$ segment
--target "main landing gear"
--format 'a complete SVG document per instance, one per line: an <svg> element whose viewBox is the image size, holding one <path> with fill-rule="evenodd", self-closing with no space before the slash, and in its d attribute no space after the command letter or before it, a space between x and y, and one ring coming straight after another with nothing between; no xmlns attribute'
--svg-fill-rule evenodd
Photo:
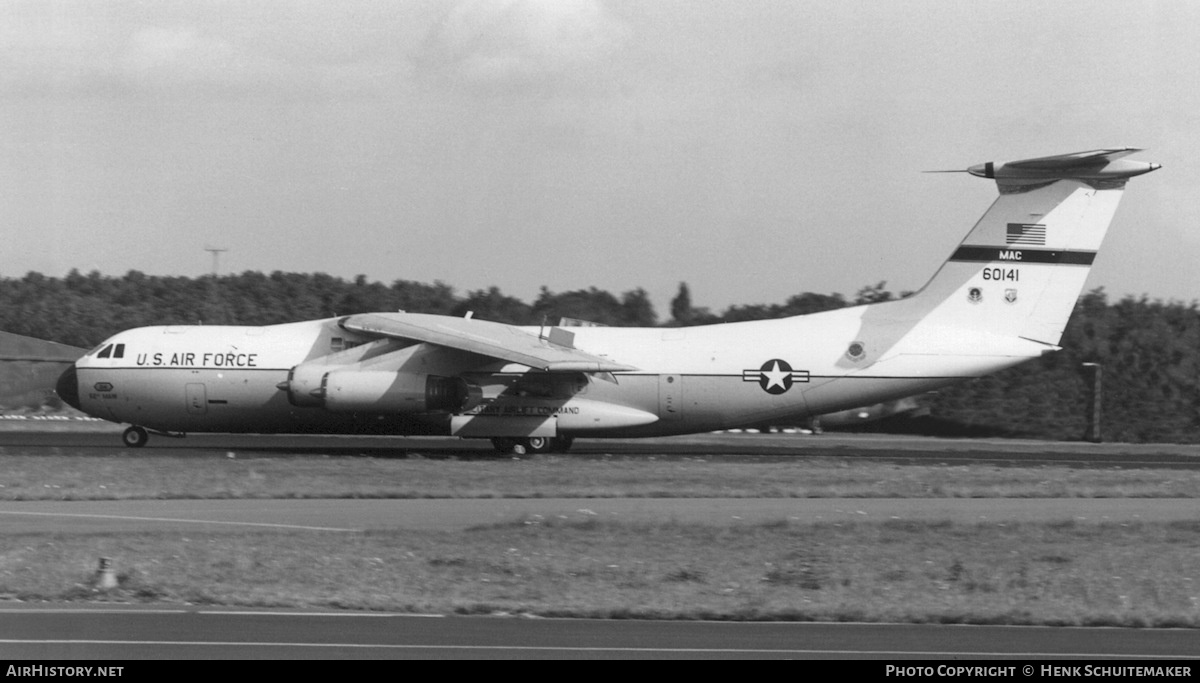
<svg viewBox="0 0 1200 683"><path fill-rule="evenodd" d="M144 428L137 426L131 426L124 431L122 435L122 440L127 447L134 448L140 448L145 446L148 440L148 433Z"/></svg>
<svg viewBox="0 0 1200 683"><path fill-rule="evenodd" d="M520 438L498 437L491 440L494 447L502 454L525 455L531 455L552 452L566 452L572 445L575 437L524 437Z"/></svg>

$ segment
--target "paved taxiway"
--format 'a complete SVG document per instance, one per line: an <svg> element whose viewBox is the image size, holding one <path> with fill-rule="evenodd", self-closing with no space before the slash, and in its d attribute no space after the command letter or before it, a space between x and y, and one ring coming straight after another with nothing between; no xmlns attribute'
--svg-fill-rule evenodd
<svg viewBox="0 0 1200 683"><path fill-rule="evenodd" d="M0 520L6 532L114 532L198 529L213 531L259 528L352 532L392 529L455 531L477 525L497 524L531 518L596 519L636 522L670 520L711 524L733 524L785 520L800 521L878 520L1035 521L1175 521L1200 519L1200 500L1171 498L1037 499L971 499L937 498L912 499L832 498L803 499L689 498L600 498L550 499L378 499L254 500L0 501Z"/></svg>
<svg viewBox="0 0 1200 683"><path fill-rule="evenodd" d="M856 624L765 624L684 622L556 620L214 610L180 607L30 606L0 602L0 656L22 659L311 658L883 658L1184 658L1197 656L1194 630L1150 629L1085 629ZM382 500L293 500L0 502L0 522L6 531L116 531L150 529L237 530L266 527L354 532L391 528L450 530L538 515L633 520L666 518L732 525L765 520L910 519L998 520L1047 519L1111 521L1200 519L1200 503L1193 499L937 499L594 499ZM967 460L1017 464L1071 463L1080 467L1146 466L1180 468L1200 467L1200 454L1194 446L1135 446L827 435L816 437L781 435L707 435L670 440L577 443L578 457L638 456L669 457L843 457L931 463ZM285 457L299 452L438 457L493 457L485 444L441 439L359 439L202 436L178 440L157 439L140 452L123 450L112 432L0 432L1 454L105 456L119 451L144 457L238 453L260 457Z"/></svg>
<svg viewBox="0 0 1200 683"><path fill-rule="evenodd" d="M843 519L946 519L984 521L1015 520L1170 521L1200 518L1200 500L1163 498L981 499L930 498L926 499L825 498L803 499L602 499L172 500L0 502L0 518L11 531L83 530L118 531L208 526L210 530L259 527L354 531L376 529L452 530L537 516L575 518L594 517L633 521L675 520L713 524L783 520L824 521ZM1200 467L1200 449L1193 445L1100 444L990 439L955 439L859 434L722 434L639 440L582 440L569 457L589 458L618 457L825 458L888 460L904 463L960 463L966 460L1022 465L1067 464L1079 467ZM123 449L114 427L85 428L59 432L0 431L0 458L3 454L109 456L118 453L149 458L167 456L225 457L228 453L254 457L287 457L299 454L371 455L380 457L497 458L486 442L441 438L410 438L237 435L194 435L184 439L155 438L145 449Z"/></svg>

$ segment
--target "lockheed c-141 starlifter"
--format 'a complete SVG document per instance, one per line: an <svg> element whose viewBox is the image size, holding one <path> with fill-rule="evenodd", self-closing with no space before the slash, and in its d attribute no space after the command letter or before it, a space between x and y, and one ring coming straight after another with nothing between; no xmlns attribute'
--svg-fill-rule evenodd
<svg viewBox="0 0 1200 683"><path fill-rule="evenodd" d="M174 435L190 432L438 434L490 439L500 451L535 452L566 449L575 437L643 437L692 433L763 423L782 423L919 393L997 371L1055 351L1129 178L1156 170L1160 165L1124 159L1135 149L1116 148L969 167L967 173L996 181L1000 195L924 288L906 298L782 319L681 328L521 327L474 319L410 313L372 313L269 326L174 326L138 328L116 334L64 371L56 387L61 399L90 415L131 425L122 436L127 446L144 446L150 432Z"/></svg>

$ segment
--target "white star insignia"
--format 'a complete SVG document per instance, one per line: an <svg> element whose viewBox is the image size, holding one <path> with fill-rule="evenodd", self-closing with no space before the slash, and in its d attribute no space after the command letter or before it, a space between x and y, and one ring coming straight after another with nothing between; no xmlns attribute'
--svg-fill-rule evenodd
<svg viewBox="0 0 1200 683"><path fill-rule="evenodd" d="M788 389L784 382L792 374L788 371L781 370L777 360L773 365L771 370L766 370L762 371L762 376L767 379L767 383L764 388L767 390L774 386L778 386L782 389Z"/></svg>

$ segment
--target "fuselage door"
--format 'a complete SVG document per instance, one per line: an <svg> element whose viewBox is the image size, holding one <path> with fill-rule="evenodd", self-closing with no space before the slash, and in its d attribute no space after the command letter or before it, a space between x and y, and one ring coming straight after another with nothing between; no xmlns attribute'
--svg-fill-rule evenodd
<svg viewBox="0 0 1200 683"><path fill-rule="evenodd" d="M187 413L195 415L201 415L206 413L207 406L206 389L205 384L201 383L189 383L185 385L185 396Z"/></svg>

